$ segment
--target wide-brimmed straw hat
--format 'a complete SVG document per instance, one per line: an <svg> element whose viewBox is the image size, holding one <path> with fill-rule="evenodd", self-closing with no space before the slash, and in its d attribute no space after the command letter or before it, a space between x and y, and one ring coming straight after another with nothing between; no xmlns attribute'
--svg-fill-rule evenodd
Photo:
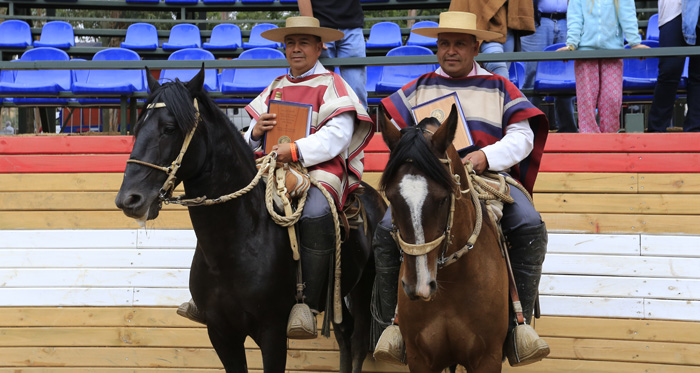
<svg viewBox="0 0 700 373"><path fill-rule="evenodd" d="M262 32L261 36L269 40L276 42L284 43L284 38L289 35L306 34L317 36L321 38L324 43L338 40L344 37L344 33L338 30L329 28L321 27L317 18L305 16L287 17L285 27L272 29Z"/></svg>
<svg viewBox="0 0 700 373"><path fill-rule="evenodd" d="M478 40L490 41L503 37L500 33L478 29L476 23L476 15L472 13L460 11L449 11L440 13L438 27L430 27L418 28L411 31L416 34L428 37L437 38L439 33L459 33L475 35Z"/></svg>

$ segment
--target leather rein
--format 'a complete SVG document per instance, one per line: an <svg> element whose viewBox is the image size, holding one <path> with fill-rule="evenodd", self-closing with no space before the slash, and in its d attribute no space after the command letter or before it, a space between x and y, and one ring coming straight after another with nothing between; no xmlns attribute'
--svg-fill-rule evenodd
<svg viewBox="0 0 700 373"><path fill-rule="evenodd" d="M480 201L471 181L471 177L467 174L467 180L469 188L466 190L452 191L450 198L450 208L444 233L433 241L421 244L409 243L403 240L397 227L395 226L393 234L402 252L412 256L418 256L427 254L442 245L442 249L438 261L438 267L443 268L455 262L474 247L475 242L480 232L482 224L482 211ZM445 256L449 247L452 245L453 236L451 232L454 221L454 216L456 200L461 198L461 194L470 194L476 209L476 221L471 235L463 247L448 256ZM441 163L446 164L448 170L454 179L459 189L461 185L459 175L453 171L451 158L440 159ZM469 166L466 171L474 172ZM457 198L457 193L461 193Z"/></svg>

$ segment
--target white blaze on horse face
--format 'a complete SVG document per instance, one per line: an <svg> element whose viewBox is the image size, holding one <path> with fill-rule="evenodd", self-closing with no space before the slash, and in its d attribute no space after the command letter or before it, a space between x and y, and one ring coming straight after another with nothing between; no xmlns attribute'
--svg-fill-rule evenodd
<svg viewBox="0 0 700 373"><path fill-rule="evenodd" d="M414 232L415 244L425 244L425 237L422 222L422 211L428 192L428 182L424 177L416 175L408 174L404 176L399 184L399 191L409 208L411 220ZM427 263L427 255L421 255L416 257L416 293L419 297L428 298L430 295L430 275Z"/></svg>

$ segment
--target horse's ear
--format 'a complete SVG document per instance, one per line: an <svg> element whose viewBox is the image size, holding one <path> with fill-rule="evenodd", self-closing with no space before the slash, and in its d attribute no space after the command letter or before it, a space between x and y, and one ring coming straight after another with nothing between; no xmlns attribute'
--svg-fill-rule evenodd
<svg viewBox="0 0 700 373"><path fill-rule="evenodd" d="M385 143L386 143L391 152L399 142L401 137L401 133L390 120L382 106L380 106L381 115L378 117L380 130Z"/></svg>
<svg viewBox="0 0 700 373"><path fill-rule="evenodd" d="M440 126L432 138L433 145L439 153L444 153L452 143L454 139L457 126L458 123L457 116L458 115L456 105L453 103L450 113L448 117Z"/></svg>
<svg viewBox="0 0 700 373"><path fill-rule="evenodd" d="M203 91L204 80L205 76L204 62L202 62L202 66L199 72L189 81L188 81L186 85L189 91L193 94Z"/></svg>
<svg viewBox="0 0 700 373"><path fill-rule="evenodd" d="M153 76L150 71L148 67L145 67L147 81L150 92L153 92L160 88L160 84L158 82Z"/></svg>

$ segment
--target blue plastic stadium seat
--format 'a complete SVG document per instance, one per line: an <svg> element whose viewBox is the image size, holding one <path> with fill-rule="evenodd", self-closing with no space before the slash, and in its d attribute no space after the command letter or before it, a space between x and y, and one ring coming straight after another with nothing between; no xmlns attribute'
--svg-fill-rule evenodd
<svg viewBox="0 0 700 373"><path fill-rule="evenodd" d="M164 0L165 4L172 5L193 5L198 3L198 0Z"/></svg>
<svg viewBox="0 0 700 373"><path fill-rule="evenodd" d="M273 0L241 0L241 3L244 4L255 4L268 3L272 3L275 1Z"/></svg>
<svg viewBox="0 0 700 373"><path fill-rule="evenodd" d="M659 40L659 31L658 18L658 14L654 14L649 18L647 26L646 35L646 39L649 40Z"/></svg>
<svg viewBox="0 0 700 373"><path fill-rule="evenodd" d="M50 47L66 49L75 46L75 38L72 26L68 23L63 21L52 21L45 24L42 29L40 40L34 42L34 47Z"/></svg>
<svg viewBox="0 0 700 373"><path fill-rule="evenodd" d="M423 74L437 70L435 65L429 64L427 65L393 65L383 66L379 80L376 85L375 93L393 93L411 81ZM430 49L419 46L403 46L392 49L387 53L386 57L397 56L432 55L434 54Z"/></svg>
<svg viewBox="0 0 700 373"><path fill-rule="evenodd" d="M135 92L146 92L145 73L142 69L125 69L109 70L97 69L95 70L88 70L87 76L83 80L79 80L80 76L74 74L75 81L73 83L72 91L78 95L129 95ZM141 58L137 53L129 49L117 48L109 48L98 52L93 56L93 61L139 61Z"/></svg>
<svg viewBox="0 0 700 373"><path fill-rule="evenodd" d="M686 89L687 87L689 76L689 57L686 57L685 62L684 68L682 73L680 83L679 85L679 89Z"/></svg>
<svg viewBox="0 0 700 373"><path fill-rule="evenodd" d="M276 78L287 73L287 68L259 68L255 69L224 69L221 75L221 89L222 93L233 94L259 94ZM278 50L269 48L254 48L256 49L247 50L241 53L238 59L285 59L285 55Z"/></svg>
<svg viewBox="0 0 700 373"><path fill-rule="evenodd" d="M213 54L205 49L189 48L176 51L169 56L168 60L216 60ZM181 81L186 82L192 79L199 71L199 69L165 69L161 71L159 82L162 83L173 81L177 78ZM205 75L204 88L208 91L219 91L219 78L216 69L205 69Z"/></svg>
<svg viewBox="0 0 700 373"><path fill-rule="evenodd" d="M366 92L375 92L377 82L378 82L382 72L382 66L367 66L366 69L367 76L366 87Z"/></svg>
<svg viewBox="0 0 700 373"><path fill-rule="evenodd" d="M0 47L6 47L25 48L32 45L32 38L30 26L27 22L20 20L6 20L0 24Z"/></svg>
<svg viewBox="0 0 700 373"><path fill-rule="evenodd" d="M168 42L164 42L162 46L163 50L177 50L189 48L201 48L201 41L200 30L195 25L187 23L179 24L172 27L170 33Z"/></svg>
<svg viewBox="0 0 700 373"><path fill-rule="evenodd" d="M62 91L70 91L71 85L71 70L43 70L19 70L14 73L14 82L0 82L0 93L24 94L29 95L55 95ZM45 47L39 47L27 51L22 54L20 61L69 61L68 54L64 51L55 48Z"/></svg>
<svg viewBox="0 0 700 373"><path fill-rule="evenodd" d="M369 37L366 43L366 48L390 48L397 47L402 45L402 39L400 27L396 23L390 22L380 22L375 24L371 27Z"/></svg>
<svg viewBox="0 0 700 373"><path fill-rule="evenodd" d="M211 50L234 50L242 47L242 39L240 27L238 25L225 23L227 24L219 24L214 27L211 34L210 41L203 44L204 49Z"/></svg>
<svg viewBox="0 0 700 373"><path fill-rule="evenodd" d="M646 58L642 60L634 58L623 59L623 90L653 90L657 80L658 74L658 58ZM659 44L658 41L652 40L643 40L642 44L649 46L651 48L658 48ZM629 50L629 45L625 47Z"/></svg>
<svg viewBox="0 0 700 373"><path fill-rule="evenodd" d="M523 62L512 62L509 69L509 76L510 80L516 87L520 89L524 83L525 75L525 68Z"/></svg>
<svg viewBox="0 0 700 373"><path fill-rule="evenodd" d="M553 93L558 92L575 92L575 70L573 61L540 61L537 65L534 87L536 91L545 93L549 92ZM546 47L543 51L553 51L564 46L564 43L558 43Z"/></svg>
<svg viewBox="0 0 700 373"><path fill-rule="evenodd" d="M126 34L125 41L121 43L121 47L136 50L155 50L159 47L157 30L154 25L146 23L134 23L128 27Z"/></svg>
<svg viewBox="0 0 700 373"><path fill-rule="evenodd" d="M237 0L203 0L201 1L205 4L235 4Z"/></svg>
<svg viewBox="0 0 700 373"><path fill-rule="evenodd" d="M412 33L410 33L406 45L415 45L429 47L436 47L436 43L437 39L424 36ZM421 21L416 23L412 26L411 30L427 27L438 27L438 23L433 21Z"/></svg>
<svg viewBox="0 0 700 373"><path fill-rule="evenodd" d="M262 47L269 48L277 48L282 47L280 43L273 42L267 39L263 38L260 34L265 31L279 27L273 24L267 23L262 23L254 26L253 27L250 34L249 41L243 43L243 49L249 49Z"/></svg>

